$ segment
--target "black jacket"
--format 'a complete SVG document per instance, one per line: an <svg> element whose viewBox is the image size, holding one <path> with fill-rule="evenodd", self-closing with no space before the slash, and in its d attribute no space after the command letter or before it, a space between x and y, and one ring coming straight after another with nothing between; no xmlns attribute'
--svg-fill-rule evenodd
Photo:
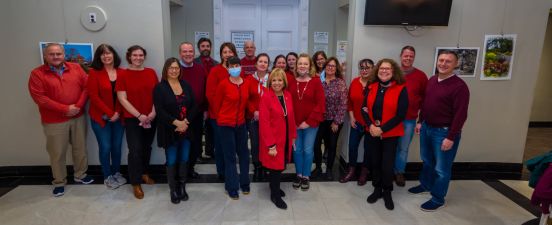
<svg viewBox="0 0 552 225"><path fill-rule="evenodd" d="M187 130L185 137L178 135L175 131L176 127L171 123L176 119L177 119L180 113L180 109L176 101L176 97L167 80L162 80L155 88L153 92L153 99L157 117L157 140L158 146L166 149L175 142L184 138L188 138L190 129ZM197 108L194 103L194 99L191 87L186 81L180 79L180 84L183 90L184 96L184 104L187 109L187 118L190 122L197 112Z"/></svg>

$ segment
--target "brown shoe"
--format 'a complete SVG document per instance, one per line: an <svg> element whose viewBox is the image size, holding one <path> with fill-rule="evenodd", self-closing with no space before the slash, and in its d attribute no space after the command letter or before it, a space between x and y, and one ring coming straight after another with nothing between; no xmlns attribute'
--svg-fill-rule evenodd
<svg viewBox="0 0 552 225"><path fill-rule="evenodd" d="M367 177L369 172L368 168L364 167L362 167L360 175L358 179L357 185L358 184L359 186L363 186L365 185L367 181Z"/></svg>
<svg viewBox="0 0 552 225"><path fill-rule="evenodd" d="M132 185L133 189L134 196L138 199L143 199L144 197L144 193L141 187L141 185L137 184L139 185Z"/></svg>
<svg viewBox="0 0 552 225"><path fill-rule="evenodd" d="M338 181L341 183L346 183L351 180L352 180L355 174L355 167L353 166L349 166L347 174L346 174Z"/></svg>
<svg viewBox="0 0 552 225"><path fill-rule="evenodd" d="M147 174L143 174L142 177L143 182L146 184L151 185L155 184L155 181Z"/></svg>
<svg viewBox="0 0 552 225"><path fill-rule="evenodd" d="M395 179L396 185L400 187L404 187L405 185L405 179L404 174L400 173L399 173L395 175Z"/></svg>

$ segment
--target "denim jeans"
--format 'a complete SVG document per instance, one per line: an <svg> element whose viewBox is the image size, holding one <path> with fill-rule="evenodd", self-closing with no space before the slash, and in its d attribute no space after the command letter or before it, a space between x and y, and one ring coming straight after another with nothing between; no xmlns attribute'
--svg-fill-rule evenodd
<svg viewBox="0 0 552 225"><path fill-rule="evenodd" d="M219 139L221 146L223 146L222 150L224 154L225 176L225 189L229 192L239 191L240 186L243 191L250 191L249 168L249 153L247 147L247 130L245 124L234 127L224 126L219 126ZM240 170L239 179L236 166L236 154L239 159L239 166Z"/></svg>
<svg viewBox="0 0 552 225"><path fill-rule="evenodd" d="M96 137L98 143L99 153L99 159L100 161L104 179L107 179L110 175L114 175L115 173L120 172L121 156L121 151L122 141L124 133L124 128L120 121L113 122L107 121L104 127L102 127L95 121L91 120L91 127Z"/></svg>
<svg viewBox="0 0 552 225"><path fill-rule="evenodd" d="M364 137L364 141L363 145L364 149L364 156L368 156L368 160L363 160L363 165L367 168L369 168L370 160L370 153L368 150L368 140L363 126L358 122L356 122L356 128L351 127L349 137L349 162L348 160L349 165L354 167L357 166L358 162L358 148L360 144L361 139Z"/></svg>
<svg viewBox="0 0 552 225"><path fill-rule="evenodd" d="M209 122L213 132L213 137L212 141L214 142L214 146L215 160L217 173L219 176L223 176L225 174L224 169L224 156L221 145L220 144L221 140L220 129L219 131L220 128L217 123L215 119L208 119L208 123Z"/></svg>
<svg viewBox="0 0 552 225"><path fill-rule="evenodd" d="M165 148L166 160L166 165L170 167L175 165L178 163L184 163L188 162L190 153L191 143L189 139L185 138L181 140L174 143L166 149Z"/></svg>
<svg viewBox="0 0 552 225"><path fill-rule="evenodd" d="M408 158L408 154L409 146L411 143L413 137L414 131L416 124L416 120L405 120L403 121L404 127L404 134L403 136L399 138L398 143L395 163L395 167L394 169L396 174L400 173L403 174L405 173L405 169Z"/></svg>
<svg viewBox="0 0 552 225"><path fill-rule="evenodd" d="M247 121L247 128L249 133L249 137L251 144L251 153L252 163L255 165L260 165L259 158L259 121L256 121L252 119Z"/></svg>
<svg viewBox="0 0 552 225"><path fill-rule="evenodd" d="M441 148L442 142L446 137L449 130L445 127L432 127L424 123L423 123L421 128L420 143L421 158L423 161L423 167L420 176L420 183L424 189L430 191L432 196L431 200L438 204L444 204L444 199L447 193L450 179L452 166L459 144L460 138L460 134L455 138L454 143L451 149L447 151L442 151Z"/></svg>
<svg viewBox="0 0 552 225"><path fill-rule="evenodd" d="M295 162L296 171L297 175L300 175L308 177L311 175L311 171L313 160L314 154L313 149L318 127L310 127L305 129L297 129L297 138L295 142L296 148L293 154Z"/></svg>

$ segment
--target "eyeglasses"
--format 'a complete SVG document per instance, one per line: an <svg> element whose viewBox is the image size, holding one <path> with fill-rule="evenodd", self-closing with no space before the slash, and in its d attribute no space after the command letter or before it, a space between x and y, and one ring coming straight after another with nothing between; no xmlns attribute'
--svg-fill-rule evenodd
<svg viewBox="0 0 552 225"><path fill-rule="evenodd" d="M360 70L366 70L364 71L370 70L373 68L371 67L360 67Z"/></svg>
<svg viewBox="0 0 552 225"><path fill-rule="evenodd" d="M177 71L181 68L179 67L169 67L168 70Z"/></svg>
<svg viewBox="0 0 552 225"><path fill-rule="evenodd" d="M379 70L382 71L390 71L393 69L389 67L380 67Z"/></svg>
<svg viewBox="0 0 552 225"><path fill-rule="evenodd" d="M336 65L326 65L327 68L336 68Z"/></svg>

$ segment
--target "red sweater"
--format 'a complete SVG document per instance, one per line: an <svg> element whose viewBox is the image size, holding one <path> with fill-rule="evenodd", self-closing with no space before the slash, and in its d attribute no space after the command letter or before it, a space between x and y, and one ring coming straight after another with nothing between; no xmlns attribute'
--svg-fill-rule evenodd
<svg viewBox="0 0 552 225"><path fill-rule="evenodd" d="M418 113L421 108L422 102L425 96L425 92L427 84L428 79L426 74L422 71L416 68L415 67L411 73L405 74L406 82L406 86L408 94L409 101L409 105L406 117L407 120L414 120L418 118Z"/></svg>
<svg viewBox="0 0 552 225"><path fill-rule="evenodd" d="M31 73L29 79L28 86L30 94L35 103L38 105L42 123L61 123L73 118L79 117L84 113L84 109L87 99L87 92L86 87L88 77L79 64L66 62L64 65L64 70L62 76L51 70L49 65L42 65L34 69ZM68 117L65 115L69 110L70 104L74 104L82 110L78 114L72 117Z"/></svg>
<svg viewBox="0 0 552 225"><path fill-rule="evenodd" d="M250 101L250 96L255 93L251 93L250 81L246 79L243 79L243 83L239 85L232 83L229 78L228 78L221 81L216 90L214 102L214 111L219 113L216 116L217 125L222 126L230 126L232 127L241 125L245 123L245 115L247 109L250 113L254 110Z"/></svg>
<svg viewBox="0 0 552 225"><path fill-rule="evenodd" d="M255 73L257 69L256 68L255 63L256 65L256 57L255 57L251 60L247 59L247 57L243 57L240 62L242 70L243 77L246 77L251 75Z"/></svg>
<svg viewBox="0 0 552 225"><path fill-rule="evenodd" d="M100 70L91 69L89 72L89 77L87 87L88 92L90 100L89 110L89 114L92 120L101 125L101 127L105 126L106 121L101 117L105 115L110 118L117 112L121 115L123 114L122 108L118 100L113 98L112 86L107 72L104 67L104 69ZM119 78L123 72L121 71L124 69L117 68L116 72Z"/></svg>
<svg viewBox="0 0 552 225"><path fill-rule="evenodd" d="M290 91L297 93L294 97L294 104L296 125L299 126L302 122L306 122L310 127L318 127L319 123L324 120L325 106L325 96L323 88L319 77L313 77L310 81L306 82L296 82L295 89L293 91L290 87Z"/></svg>
<svg viewBox="0 0 552 225"><path fill-rule="evenodd" d="M351 82L348 95L348 111L352 111L355 119L358 122L363 126L367 126L361 113L365 98L364 95L364 88L361 83L360 81L360 77L355 77Z"/></svg>
<svg viewBox="0 0 552 225"><path fill-rule="evenodd" d="M152 112L153 102L153 91L155 87L159 81L155 71L150 68L143 68L145 69L140 71L127 69L119 77L116 86L116 91L125 91L127 96L127 100L143 115L147 115ZM124 113L124 118L135 118L135 115L130 114L125 108Z"/></svg>
<svg viewBox="0 0 552 225"><path fill-rule="evenodd" d="M385 124L394 117L396 116L398 107L399 98L400 94L405 87L405 84L393 84L386 90L383 99L383 104L382 119L381 124ZM369 85L369 90L367 101L368 114L372 124L374 124L373 113L373 108L376 98L378 90L379 82L375 82ZM382 137L395 137L404 135L404 125L402 121L396 126L387 131L383 131Z"/></svg>
<svg viewBox="0 0 552 225"><path fill-rule="evenodd" d="M207 78L207 81L205 94L208 102L208 112L209 118L213 119L217 119L218 112L216 111L215 110L215 105L214 105L217 88L221 81L227 79L229 76L227 69L222 66L222 64L220 64L212 68Z"/></svg>
<svg viewBox="0 0 552 225"><path fill-rule="evenodd" d="M192 67L187 67L181 66L181 79L185 81L191 86L194 97L194 102L198 107L199 112L203 113L207 108L207 103L205 95L205 92L207 77L206 69L202 65L197 63L193 63Z"/></svg>

